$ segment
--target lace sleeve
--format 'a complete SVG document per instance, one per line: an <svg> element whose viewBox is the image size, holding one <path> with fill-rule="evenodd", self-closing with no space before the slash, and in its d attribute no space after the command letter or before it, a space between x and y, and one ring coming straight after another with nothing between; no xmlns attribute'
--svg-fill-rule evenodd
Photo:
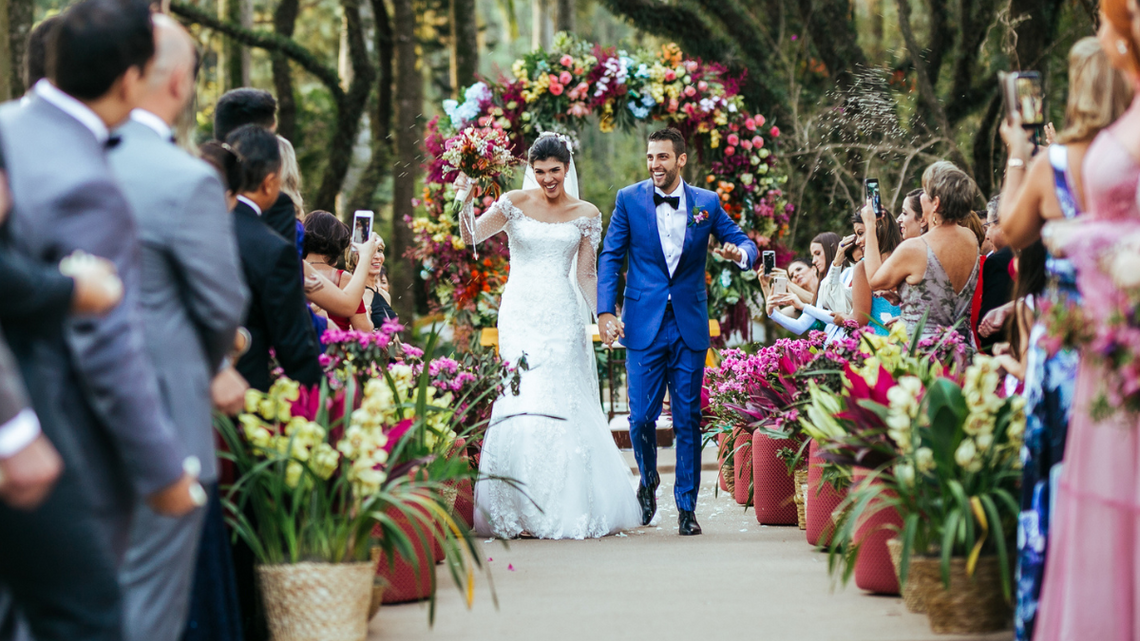
<svg viewBox="0 0 1140 641"><path fill-rule="evenodd" d="M597 258L596 249L601 237L601 223L598 217L579 219L576 223L582 234L578 250L577 263L577 277L580 288L592 315L597 317Z"/></svg>
<svg viewBox="0 0 1140 641"><path fill-rule="evenodd" d="M459 226L464 243L473 248L478 244L503 230L511 217L514 207L507 195L503 194L489 209L476 219L472 201L466 204L460 216Z"/></svg>

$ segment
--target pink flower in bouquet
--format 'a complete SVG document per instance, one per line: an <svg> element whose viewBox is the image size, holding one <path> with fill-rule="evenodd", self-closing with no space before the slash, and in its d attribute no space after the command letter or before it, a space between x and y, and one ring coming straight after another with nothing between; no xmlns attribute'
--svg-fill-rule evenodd
<svg viewBox="0 0 1140 641"><path fill-rule="evenodd" d="M560 59L560 64L564 67L570 68L574 63L573 59L569 54L564 54Z"/></svg>
<svg viewBox="0 0 1140 641"><path fill-rule="evenodd" d="M677 99L671 98L669 102L668 109L669 113L675 113L679 107L679 103Z"/></svg>
<svg viewBox="0 0 1140 641"><path fill-rule="evenodd" d="M673 69L669 69L665 72L664 79L667 83L676 80L676 73Z"/></svg>
<svg viewBox="0 0 1140 641"><path fill-rule="evenodd" d="M559 96L563 94L564 90L564 85L553 81L549 86L548 89L551 94L555 96Z"/></svg>
<svg viewBox="0 0 1140 641"><path fill-rule="evenodd" d="M584 102L578 101L572 102L566 114L577 117L587 117L591 112Z"/></svg>
<svg viewBox="0 0 1140 641"><path fill-rule="evenodd" d="M702 80L697 83L697 87L699 91L704 92L708 90L708 84L707 82Z"/></svg>
<svg viewBox="0 0 1140 641"><path fill-rule="evenodd" d="M403 350L406 357L413 358L419 358L423 356L423 350L414 346L410 345L404 345Z"/></svg>
<svg viewBox="0 0 1140 641"><path fill-rule="evenodd" d="M684 92L685 96L690 97L695 96L697 92L696 88L691 85L685 86Z"/></svg>
<svg viewBox="0 0 1140 641"><path fill-rule="evenodd" d="M760 149L764 147L764 140L759 134L753 137L751 141L755 149Z"/></svg>
<svg viewBox="0 0 1140 641"><path fill-rule="evenodd" d="M779 137L780 135L780 131L778 127L777 126L773 126L770 130L770 135L774 138Z"/></svg>
<svg viewBox="0 0 1140 641"><path fill-rule="evenodd" d="M761 115L754 116L754 121L757 127L763 127L766 121L765 116Z"/></svg>
<svg viewBox="0 0 1140 641"><path fill-rule="evenodd" d="M387 433L387 442L381 449L390 454L395 447L414 424L414 419L406 419L393 426Z"/></svg>
<svg viewBox="0 0 1140 641"><path fill-rule="evenodd" d="M735 149L733 146L729 146L725 148L724 153L727 156L733 156L735 153Z"/></svg>
<svg viewBox="0 0 1140 641"><path fill-rule="evenodd" d="M750 117L745 119L744 124L745 128L753 132L756 128L756 121Z"/></svg>
<svg viewBox="0 0 1140 641"><path fill-rule="evenodd" d="M736 133L732 133L727 136L726 140L730 146L738 146L740 141L739 137Z"/></svg>
<svg viewBox="0 0 1140 641"><path fill-rule="evenodd" d="M750 140L744 139L746 140L741 141L740 145L746 150L752 150L753 148L753 144Z"/></svg>
<svg viewBox="0 0 1140 641"><path fill-rule="evenodd" d="M573 75L568 71L562 71L558 78L559 82L563 85L569 84L573 79Z"/></svg>

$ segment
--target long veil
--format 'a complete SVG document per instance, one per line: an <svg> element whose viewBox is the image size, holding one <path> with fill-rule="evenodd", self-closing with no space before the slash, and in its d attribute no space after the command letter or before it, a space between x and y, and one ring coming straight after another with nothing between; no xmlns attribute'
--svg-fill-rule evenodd
<svg viewBox="0 0 1140 641"><path fill-rule="evenodd" d="M571 141L569 137L551 132L544 132L538 137L554 136L558 137L570 152L571 157L563 187L566 192L576 199L580 197L578 180ZM578 259L576 253L572 261L568 277L577 296L578 312L584 327L593 323L593 314L589 309L577 278ZM533 169L528 163L525 173L522 189L540 189ZM596 388L598 384L597 372L591 338L589 353L588 370Z"/></svg>

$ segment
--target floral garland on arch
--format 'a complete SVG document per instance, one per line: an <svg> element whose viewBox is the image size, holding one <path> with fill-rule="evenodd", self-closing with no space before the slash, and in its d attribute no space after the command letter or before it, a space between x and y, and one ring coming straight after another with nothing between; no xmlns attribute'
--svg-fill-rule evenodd
<svg viewBox="0 0 1140 641"><path fill-rule="evenodd" d="M444 116L430 121L424 143L426 176L422 197L416 200L417 216L409 219L415 242L406 255L419 263L433 312L442 312L458 330L459 343L464 346L472 328L494 326L497 315L497 301L508 274L508 249L500 235L481 246L479 260L474 260L459 235L457 223L448 205L454 197L455 175L443 155L456 138L471 128L500 131L510 139L514 156L524 158L530 142L543 130L573 135L595 118L602 133L635 126L652 120L679 129L689 141L691 160L704 170L697 184L717 192L723 208L761 248L779 249L794 210L782 188L788 176L777 168L776 144L780 134L777 126L768 126L763 115L748 113L739 92L739 81L722 66L686 57L675 43L632 53L582 42L567 34L558 34L550 51L534 51L512 64L513 77L475 84L465 90L463 101L443 101ZM754 272L742 272L710 255L707 278L710 287L709 308L710 318L747 318L746 305L760 293ZM477 215L492 205L502 184L474 202Z"/></svg>

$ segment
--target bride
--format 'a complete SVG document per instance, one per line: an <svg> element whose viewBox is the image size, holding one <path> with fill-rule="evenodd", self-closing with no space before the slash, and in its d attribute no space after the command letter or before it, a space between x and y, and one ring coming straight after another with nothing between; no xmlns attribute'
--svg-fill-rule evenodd
<svg viewBox="0 0 1140 641"><path fill-rule="evenodd" d="M515 364L525 355L530 370L523 372L518 396L505 395L496 400L480 458L480 479L475 488L475 528L479 535L512 538L522 535L551 539L601 537L641 525L640 509L632 487L632 474L615 445L600 405L594 353L586 332L587 312L596 313L596 248L601 236L600 211L593 205L580 199L568 138L548 133L541 136L529 150L527 176L523 189L505 194L475 222L469 199L460 224L463 240L472 246L504 230L509 238L510 274L502 296L498 320L500 355ZM466 189L471 181L461 174L456 187ZM495 478L513 479L513 484Z"/></svg>

